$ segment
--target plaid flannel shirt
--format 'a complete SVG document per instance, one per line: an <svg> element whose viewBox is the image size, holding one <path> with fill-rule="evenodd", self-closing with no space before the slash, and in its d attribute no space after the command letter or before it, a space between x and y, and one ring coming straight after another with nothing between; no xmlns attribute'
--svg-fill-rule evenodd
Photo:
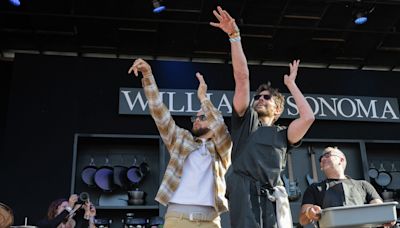
<svg viewBox="0 0 400 228"><path fill-rule="evenodd" d="M200 139L196 139L188 130L178 127L172 117L168 109L163 103L160 95L153 75L145 75L142 80L142 85L148 102L150 113L154 120L159 131L160 135L170 154L170 159L158 192L155 199L160 203L166 206L179 185L185 160L190 153L198 149L202 143ZM209 99L206 99L202 102L201 107L207 118L208 126L214 134L211 139L206 141L207 148L211 155L213 160L212 164L214 180L214 190L215 202L214 207L217 212L221 213L228 210L228 203L225 197L226 185L224 176L231 163L231 157L232 141L226 125L221 114L213 105Z"/></svg>

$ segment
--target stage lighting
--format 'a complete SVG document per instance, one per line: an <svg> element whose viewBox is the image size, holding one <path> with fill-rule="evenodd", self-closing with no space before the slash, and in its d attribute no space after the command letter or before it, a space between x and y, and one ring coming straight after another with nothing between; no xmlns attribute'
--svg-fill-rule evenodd
<svg viewBox="0 0 400 228"><path fill-rule="evenodd" d="M153 8L153 13L159 13L165 10L166 8L165 6L161 5L160 0L154 0L152 1L153 5L154 9Z"/></svg>
<svg viewBox="0 0 400 228"><path fill-rule="evenodd" d="M20 6L20 4L21 4L19 0L9 0L9 3L15 6Z"/></svg>
<svg viewBox="0 0 400 228"><path fill-rule="evenodd" d="M368 20L367 14L363 12L359 12L357 13L356 13L354 21L354 23L360 25L366 23Z"/></svg>

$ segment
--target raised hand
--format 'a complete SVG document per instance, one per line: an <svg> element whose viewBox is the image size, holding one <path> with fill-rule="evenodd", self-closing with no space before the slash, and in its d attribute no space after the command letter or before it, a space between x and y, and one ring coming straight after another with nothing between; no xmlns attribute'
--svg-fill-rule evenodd
<svg viewBox="0 0 400 228"><path fill-rule="evenodd" d="M229 35L230 35L240 31L239 30L235 22L235 19L232 18L227 11L223 10L219 5L217 8L218 12L215 10L213 10L213 13L218 20L219 22L220 23L210 22L210 25L215 27L219 28Z"/></svg>
<svg viewBox="0 0 400 228"><path fill-rule="evenodd" d="M74 208L75 205L78 200L78 198L77 194L72 194L69 198L68 203L71 208Z"/></svg>
<svg viewBox="0 0 400 228"><path fill-rule="evenodd" d="M128 71L128 75L129 74L133 72L136 77L137 77L139 72L142 72L143 76L152 74L151 73L151 68L149 64L145 61L143 59L139 58L140 59L136 59L133 64Z"/></svg>
<svg viewBox="0 0 400 228"><path fill-rule="evenodd" d="M203 75L198 72L197 71L196 76L199 81L199 85L197 93L198 97L199 100L201 101L205 99L206 97L207 89L207 85L204 80Z"/></svg>
<svg viewBox="0 0 400 228"><path fill-rule="evenodd" d="M294 60L293 62L289 64L290 69L290 73L289 75L285 74L284 77L284 84L287 85L291 83L294 83L297 76L298 67L299 67L300 60Z"/></svg>

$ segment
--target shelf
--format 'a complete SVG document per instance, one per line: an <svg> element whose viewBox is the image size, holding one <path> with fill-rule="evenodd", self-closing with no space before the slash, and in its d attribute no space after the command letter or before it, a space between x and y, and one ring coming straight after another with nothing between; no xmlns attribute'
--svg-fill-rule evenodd
<svg viewBox="0 0 400 228"><path fill-rule="evenodd" d="M159 208L159 206L157 205L139 205L137 206L97 206L96 209L101 210L129 210L134 209L138 210L147 209L154 209L158 210Z"/></svg>

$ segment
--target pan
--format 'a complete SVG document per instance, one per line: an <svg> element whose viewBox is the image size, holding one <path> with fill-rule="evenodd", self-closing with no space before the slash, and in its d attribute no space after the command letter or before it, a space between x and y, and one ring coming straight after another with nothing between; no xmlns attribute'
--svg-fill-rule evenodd
<svg viewBox="0 0 400 228"><path fill-rule="evenodd" d="M391 182L392 178L390 173L386 171L383 165L383 163L380 164L379 172L377 178L375 178L376 183L381 186L384 187L388 186Z"/></svg>
<svg viewBox="0 0 400 228"><path fill-rule="evenodd" d="M127 177L127 172L128 168L125 166L119 165L115 165L113 168L113 178L114 184L122 189L126 190L127 189L129 185L129 181Z"/></svg>
<svg viewBox="0 0 400 228"><path fill-rule="evenodd" d="M113 169L110 165L109 167L109 161L107 157L106 160L105 165L97 169L97 170L94 176L94 180L96 185L97 186L104 191L109 192L113 191L115 189L114 180L113 176L114 177Z"/></svg>
<svg viewBox="0 0 400 228"><path fill-rule="evenodd" d="M394 190L399 190L400 188L400 172L396 169L395 164L393 161L392 166L390 173L391 177L391 182L388 184L387 189Z"/></svg>
<svg viewBox="0 0 400 228"><path fill-rule="evenodd" d="M96 168L94 161L94 158L92 157L90 161L89 165L83 168L81 174L81 178L84 183L90 187L95 187L96 185L94 180L94 176L97 170L97 166Z"/></svg>
<svg viewBox="0 0 400 228"><path fill-rule="evenodd" d="M379 171L375 168L374 163L371 162L370 169L369 167L368 173L369 177L373 179L377 178L378 176Z"/></svg>
<svg viewBox="0 0 400 228"><path fill-rule="evenodd" d="M143 177L143 173L141 171L140 167L136 165L136 158L134 158L134 162L133 162L132 166L129 167L127 171L127 177L129 181L133 184L137 185L141 181Z"/></svg>

